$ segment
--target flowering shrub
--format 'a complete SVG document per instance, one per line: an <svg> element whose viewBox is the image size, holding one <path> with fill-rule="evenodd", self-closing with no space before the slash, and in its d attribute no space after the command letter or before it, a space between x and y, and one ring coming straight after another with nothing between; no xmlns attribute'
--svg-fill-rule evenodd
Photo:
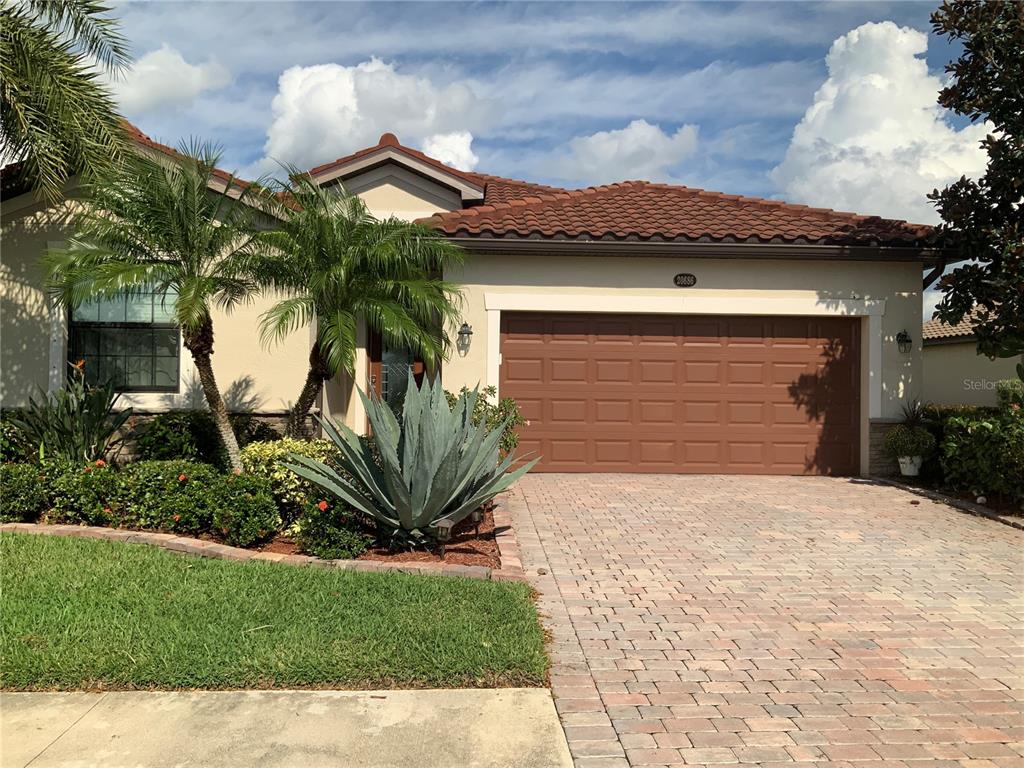
<svg viewBox="0 0 1024 768"><path fill-rule="evenodd" d="M101 459L85 464L49 464L44 466L45 475L50 478L50 509L46 516L50 522L96 525L108 525L120 518L124 505L124 484L121 475Z"/></svg>
<svg viewBox="0 0 1024 768"><path fill-rule="evenodd" d="M212 522L216 493L216 485L221 476L212 466L198 462L180 461L141 461L128 466L124 472L125 501L124 522L134 527L160 529L186 533L196 533L208 530Z"/></svg>
<svg viewBox="0 0 1024 768"><path fill-rule="evenodd" d="M279 440L264 442L254 442L247 445L241 451L242 464L246 473L269 481L273 495L280 509L285 522L289 523L297 518L309 500L318 497L319 491L312 483L299 477L281 464L281 460L294 453L323 462L333 463L338 454L333 444L327 440L305 440L289 438Z"/></svg>
<svg viewBox="0 0 1024 768"><path fill-rule="evenodd" d="M314 502L307 502L304 510L296 525L296 540L303 552L327 559L351 559L357 557L365 551L373 539L350 509L330 503L322 498Z"/></svg>

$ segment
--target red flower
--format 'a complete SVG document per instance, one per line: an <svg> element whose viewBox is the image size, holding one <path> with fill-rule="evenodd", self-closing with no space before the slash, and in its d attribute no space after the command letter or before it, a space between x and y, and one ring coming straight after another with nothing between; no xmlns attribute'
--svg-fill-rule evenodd
<svg viewBox="0 0 1024 768"><path fill-rule="evenodd" d="M102 511L106 514L111 514L111 509L108 507L104 507Z"/></svg>
<svg viewBox="0 0 1024 768"><path fill-rule="evenodd" d="M181 517L181 515L180 514L176 514L173 516L173 520L176 522L180 521Z"/></svg>
<svg viewBox="0 0 1024 768"><path fill-rule="evenodd" d="M327 510L329 505L328 504L325 500L321 500L317 505L320 511L325 511Z"/></svg>
<svg viewBox="0 0 1024 768"><path fill-rule="evenodd" d="M186 475L183 473L178 475L178 479L180 482L184 482L188 479Z"/></svg>
<svg viewBox="0 0 1024 768"><path fill-rule="evenodd" d="M100 467L104 467L107 463L102 459L100 459L95 461L95 466Z"/></svg>
<svg viewBox="0 0 1024 768"><path fill-rule="evenodd" d="M233 471L233 475L238 476L239 476L242 474L242 470L240 469L236 469Z"/></svg>
<svg viewBox="0 0 1024 768"><path fill-rule="evenodd" d="M92 471L92 467L90 466L86 466L84 470L87 474L88 473Z"/></svg>

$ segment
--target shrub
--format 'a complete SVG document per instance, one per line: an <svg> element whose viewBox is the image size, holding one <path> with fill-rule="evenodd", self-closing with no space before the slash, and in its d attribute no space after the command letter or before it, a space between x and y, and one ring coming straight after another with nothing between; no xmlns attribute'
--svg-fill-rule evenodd
<svg viewBox="0 0 1024 768"><path fill-rule="evenodd" d="M46 516L50 522L96 525L108 525L118 520L123 510L124 498L124 489L121 475L102 460L97 460L88 464L50 464L45 466L50 482L51 507Z"/></svg>
<svg viewBox="0 0 1024 768"><path fill-rule="evenodd" d="M929 430L922 426L910 426L906 424L898 424L887 433L885 439L885 447L891 455L897 458L919 456L925 457L931 454L935 449L936 439Z"/></svg>
<svg viewBox="0 0 1024 768"><path fill-rule="evenodd" d="M1010 408L999 414L978 417L954 416L946 420L944 437L941 447L941 463L946 484L955 489L981 494L995 495L1019 503L1024 503L1024 411Z"/></svg>
<svg viewBox="0 0 1024 768"><path fill-rule="evenodd" d="M30 398L28 408L12 417L12 422L42 459L72 462L89 462L105 458L121 443L120 430L133 413L131 408L116 413L114 409L120 397L110 383L98 387L86 386L83 367L71 366L72 371L65 388L51 394L44 393L40 401Z"/></svg>
<svg viewBox="0 0 1024 768"><path fill-rule="evenodd" d="M4 413L0 415L0 462L21 462L35 458L33 452L25 435L12 418L12 414Z"/></svg>
<svg viewBox="0 0 1024 768"><path fill-rule="evenodd" d="M488 431L486 425L471 421L479 394L476 390L462 393L450 407L440 386L427 380L418 389L410 374L401 423L387 405L360 392L372 429L371 438L379 450L379 465L370 449L350 428L321 420L321 424L341 454L340 463L348 478L321 462L293 454L286 466L374 521L393 547L424 543L429 538L446 537L457 523L509 486L532 467L535 461L509 472L514 456L499 457L499 444L505 424Z"/></svg>
<svg viewBox="0 0 1024 768"><path fill-rule="evenodd" d="M34 522L47 507L49 500L46 484L46 479L40 466L35 464L19 463L5 463L0 466L0 522Z"/></svg>
<svg viewBox="0 0 1024 768"><path fill-rule="evenodd" d="M178 460L200 461L224 469L228 467L227 457L221 444L219 434L211 414L203 409L162 413L153 417L140 432L136 442L136 456L142 460ZM281 436L278 432L249 414L235 414L230 417L239 445L244 446L255 441L275 440Z"/></svg>
<svg viewBox="0 0 1024 768"><path fill-rule="evenodd" d="M519 439L516 428L526 423L515 400L511 398L503 398L496 405L493 401L498 390L492 385L482 391L482 396L476 398L472 412L472 420L474 425L482 423L490 430L501 429L502 436L498 446L503 456L513 452L518 445ZM459 397L446 390L445 395L450 408L454 408ZM470 390L464 386L459 395L468 395Z"/></svg>
<svg viewBox="0 0 1024 768"><path fill-rule="evenodd" d="M209 530L212 523L214 506L218 500L216 484L222 476L213 468L205 463L178 461L142 461L131 464L124 470L125 522L140 528L154 528L178 532L195 533Z"/></svg>
<svg viewBox="0 0 1024 768"><path fill-rule="evenodd" d="M326 559L352 559L357 557L367 549L372 540L352 511L342 505L329 504L325 499L307 502L297 524L296 541L303 552Z"/></svg>
<svg viewBox="0 0 1024 768"><path fill-rule="evenodd" d="M340 453L329 440L304 440L292 438L284 438L268 442L254 442L247 445L241 451L242 466L247 474L269 480L273 494L286 524L296 519L312 497L321 495L317 486L308 480L301 478L281 463L291 455L300 455L311 459L336 465Z"/></svg>
<svg viewBox="0 0 1024 768"><path fill-rule="evenodd" d="M247 547L269 538L281 528L282 521L273 497L269 480L242 475L227 475L220 477L214 486L213 530L229 544L235 546Z"/></svg>
<svg viewBox="0 0 1024 768"><path fill-rule="evenodd" d="M1019 408L1024 408L1024 382L1019 379L1011 379L997 382L996 388L997 392L997 401L1000 408L1011 408L1015 406Z"/></svg>

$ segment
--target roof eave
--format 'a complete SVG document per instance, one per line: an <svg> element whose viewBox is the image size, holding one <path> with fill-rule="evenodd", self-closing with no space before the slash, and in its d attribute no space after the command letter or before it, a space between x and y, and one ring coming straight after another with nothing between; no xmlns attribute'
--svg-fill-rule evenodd
<svg viewBox="0 0 1024 768"><path fill-rule="evenodd" d="M941 258L941 252L930 247L883 245L834 245L822 244L672 241L571 239L473 236L449 234L448 239L460 245L470 252L487 253L530 253L542 255L598 255L711 258L778 259L833 259L837 260L921 262L929 265Z"/></svg>

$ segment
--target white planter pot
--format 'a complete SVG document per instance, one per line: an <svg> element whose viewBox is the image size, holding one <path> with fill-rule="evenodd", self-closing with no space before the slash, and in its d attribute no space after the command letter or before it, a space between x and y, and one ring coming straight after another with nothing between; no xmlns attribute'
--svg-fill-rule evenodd
<svg viewBox="0 0 1024 768"><path fill-rule="evenodd" d="M920 468L923 462L923 456L904 456L898 457L898 462L902 476L918 476Z"/></svg>

